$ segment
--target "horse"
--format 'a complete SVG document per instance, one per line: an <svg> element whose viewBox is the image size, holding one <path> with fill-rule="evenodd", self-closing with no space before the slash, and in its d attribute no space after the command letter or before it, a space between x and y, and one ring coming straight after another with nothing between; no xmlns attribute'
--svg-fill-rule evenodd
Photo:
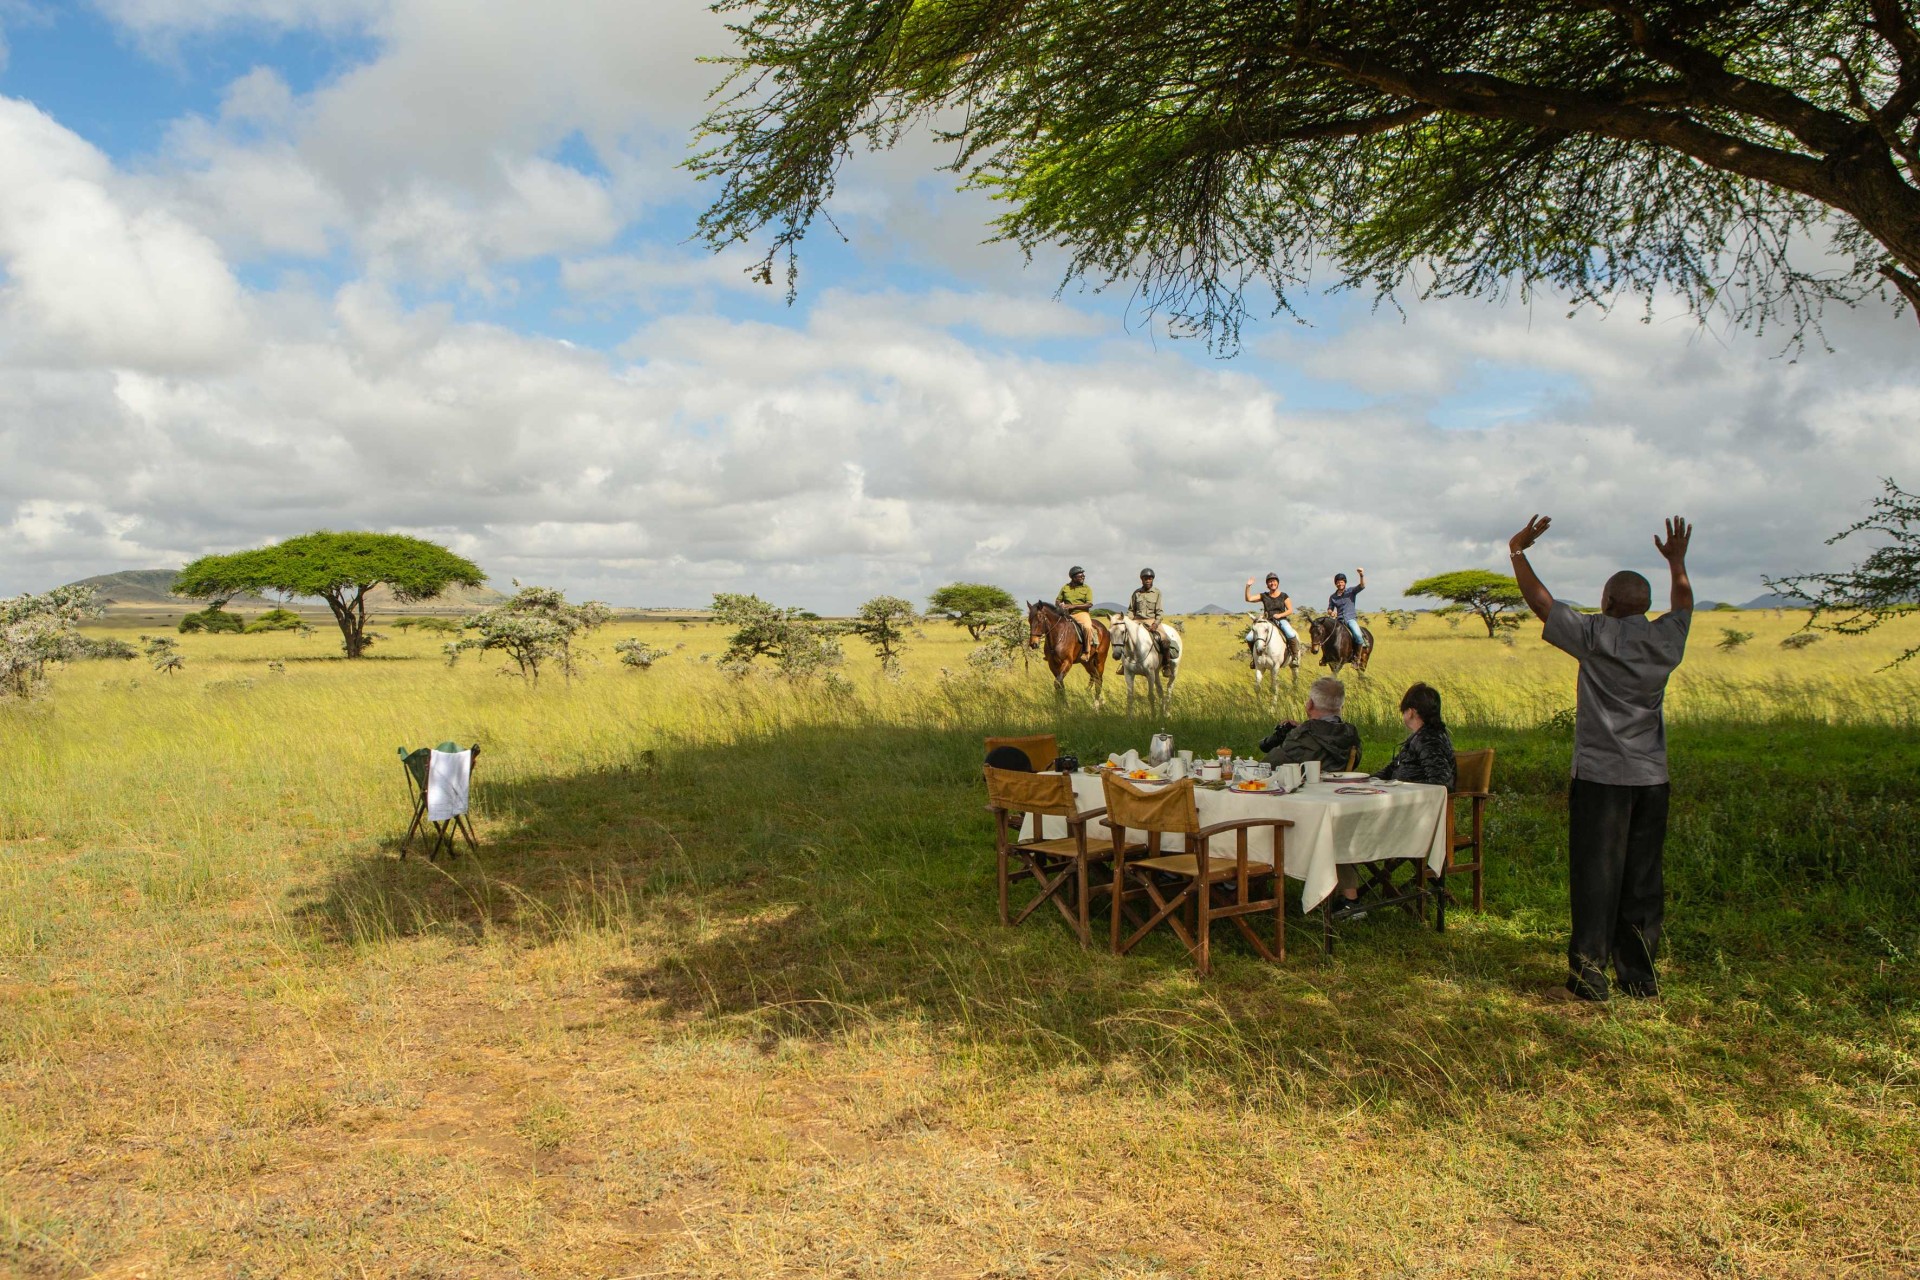
<svg viewBox="0 0 1920 1280"><path fill-rule="evenodd" d="M1163 622L1160 630L1167 641L1168 657L1164 664L1151 630L1146 624L1123 615L1115 619L1111 633L1114 650L1121 663L1121 670L1126 679L1129 714L1133 709L1135 699L1134 678L1143 675L1147 683L1147 696L1150 709L1163 712L1169 703L1182 651L1182 639L1172 626Z"/></svg>
<svg viewBox="0 0 1920 1280"><path fill-rule="evenodd" d="M1330 614L1323 614L1313 619L1310 625L1311 649L1321 654L1321 665L1330 667L1334 675L1338 675L1343 665L1352 664L1359 672L1365 672L1374 647L1374 639L1370 629L1363 626L1361 630L1364 641L1356 654L1352 634L1345 625Z"/></svg>
<svg viewBox="0 0 1920 1280"><path fill-rule="evenodd" d="M1095 710L1101 706L1105 666L1111 646L1108 628L1095 619L1094 625L1096 647L1089 652L1082 640L1079 628L1069 614L1055 604L1041 601L1028 603L1029 648L1040 648L1044 642L1045 659L1056 683L1057 696L1064 701L1066 697L1065 676L1074 665L1084 666L1090 678Z"/></svg>
<svg viewBox="0 0 1920 1280"><path fill-rule="evenodd" d="M1277 672L1283 667L1289 668L1297 682L1300 660L1298 639L1288 639L1277 625L1263 617L1256 617L1251 624L1252 640L1248 641L1250 666L1252 670L1256 698L1260 693L1264 673L1272 672L1274 678L1272 684L1272 703L1277 708L1280 696Z"/></svg>

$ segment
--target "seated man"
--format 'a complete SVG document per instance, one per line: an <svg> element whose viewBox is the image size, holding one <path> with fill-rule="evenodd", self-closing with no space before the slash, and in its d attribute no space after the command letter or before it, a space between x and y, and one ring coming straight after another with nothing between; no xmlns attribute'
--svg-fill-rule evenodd
<svg viewBox="0 0 1920 1280"><path fill-rule="evenodd" d="M1361 745L1357 730L1341 718L1344 702L1344 684L1334 677L1322 677L1311 684L1304 721L1276 725L1275 733L1260 743L1268 763L1279 765L1319 761L1323 769L1346 770L1351 756L1356 758Z"/></svg>

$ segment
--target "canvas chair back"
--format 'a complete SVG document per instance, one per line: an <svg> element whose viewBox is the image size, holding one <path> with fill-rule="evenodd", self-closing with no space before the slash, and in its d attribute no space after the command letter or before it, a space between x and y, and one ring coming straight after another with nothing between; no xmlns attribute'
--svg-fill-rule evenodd
<svg viewBox="0 0 1920 1280"><path fill-rule="evenodd" d="M1455 753L1456 767L1456 779L1453 790L1463 792L1483 792L1491 790L1491 775L1495 753L1492 748Z"/></svg>
<svg viewBox="0 0 1920 1280"><path fill-rule="evenodd" d="M990 737L985 740L985 750L990 753L997 748L1011 748L1023 752L1029 759L1032 769L1037 772L1050 769L1058 754L1057 737L1050 734L1014 737Z"/></svg>
<svg viewBox="0 0 1920 1280"><path fill-rule="evenodd" d="M454 835L462 835L476 852L478 847L470 822L464 813L444 821L431 821L428 817L428 775L433 751L449 753L462 751L454 742L446 741L433 748L425 747L411 750L401 747L397 751L408 785L413 808L412 821L400 847L403 859L416 834L430 828L435 838L429 858L436 859L443 848L450 853L457 853L454 843ZM465 748L469 755L469 779L480 754L479 744Z"/></svg>
<svg viewBox="0 0 1920 1280"><path fill-rule="evenodd" d="M1078 813L1069 779L1064 774L1023 772L987 766L984 770L990 806L1010 812L1065 817Z"/></svg>
<svg viewBox="0 0 1920 1280"><path fill-rule="evenodd" d="M1106 820L1111 828L1153 833L1152 847L1159 848L1159 833L1189 834L1200 830L1195 799L1195 787L1192 779L1183 779L1165 786L1150 789L1138 787L1109 772L1103 776L1103 787L1107 810Z"/></svg>

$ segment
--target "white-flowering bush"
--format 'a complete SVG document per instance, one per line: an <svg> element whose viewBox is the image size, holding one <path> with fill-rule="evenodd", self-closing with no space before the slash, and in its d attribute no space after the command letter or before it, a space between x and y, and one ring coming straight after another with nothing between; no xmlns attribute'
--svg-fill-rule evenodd
<svg viewBox="0 0 1920 1280"><path fill-rule="evenodd" d="M555 665L569 680L577 674L583 657L573 643L580 637L606 623L612 617L610 608L601 602L568 603L560 590L525 586L504 604L467 618L461 626L472 635L447 645L444 651L451 666L464 650L501 651L515 663L510 672L537 684L542 666Z"/></svg>
<svg viewBox="0 0 1920 1280"><path fill-rule="evenodd" d="M92 587L68 586L40 595L28 594L0 601L0 697L29 697L38 691L44 682L48 665L97 655L96 650L79 632L80 623L103 613ZM117 656L100 647L97 656Z"/></svg>

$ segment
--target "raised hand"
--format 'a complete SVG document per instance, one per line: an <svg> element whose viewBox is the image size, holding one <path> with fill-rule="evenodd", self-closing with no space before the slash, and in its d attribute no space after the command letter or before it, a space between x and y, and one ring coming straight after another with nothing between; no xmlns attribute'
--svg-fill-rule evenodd
<svg viewBox="0 0 1920 1280"><path fill-rule="evenodd" d="M1550 528L1551 518L1536 514L1531 516L1524 527L1510 538L1509 545L1510 552L1516 554L1526 551Z"/></svg>
<svg viewBox="0 0 1920 1280"><path fill-rule="evenodd" d="M1683 561L1691 540L1692 526L1683 518L1677 515L1667 519L1664 524L1665 538L1655 534L1653 543L1660 555L1671 562Z"/></svg>

